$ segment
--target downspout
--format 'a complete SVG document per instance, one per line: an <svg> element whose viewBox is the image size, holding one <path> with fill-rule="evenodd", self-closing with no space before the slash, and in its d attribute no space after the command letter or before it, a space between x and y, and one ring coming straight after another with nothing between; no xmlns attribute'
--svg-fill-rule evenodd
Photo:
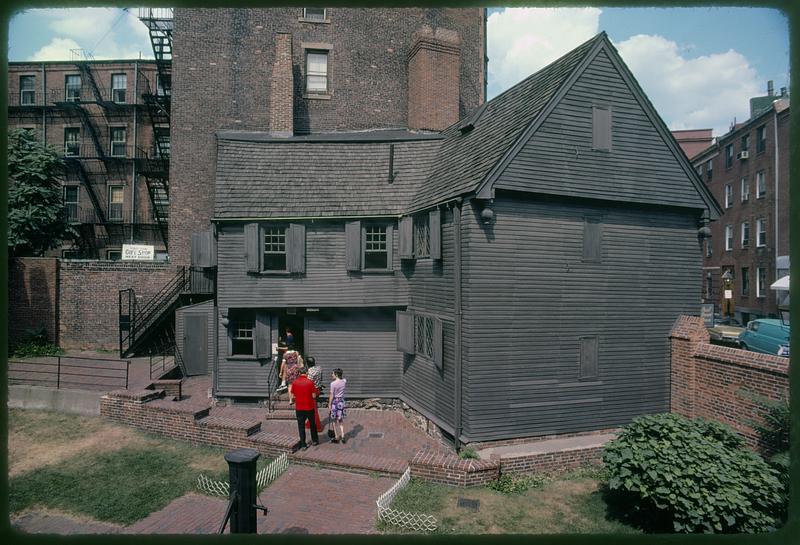
<svg viewBox="0 0 800 545"><path fill-rule="evenodd" d="M462 245L461 222L462 201L458 198L453 208L454 256L454 319L455 323L454 358L454 438L456 452L460 451L462 428L462 306L461 290L462 286L461 268L462 264Z"/></svg>
<svg viewBox="0 0 800 545"><path fill-rule="evenodd" d="M42 105L42 143L46 144L47 140L46 109L47 100L46 93L46 76L45 65L43 62L41 65L41 73Z"/></svg>
<svg viewBox="0 0 800 545"><path fill-rule="evenodd" d="M134 146L132 151L133 155L132 166L132 194L131 239L132 243L134 240L134 236L136 220L136 188L137 184L136 161L137 134L138 106L138 82L139 66L138 59L135 63L134 86L133 121L133 142Z"/></svg>
<svg viewBox="0 0 800 545"><path fill-rule="evenodd" d="M777 268L779 252L779 248L778 244L779 240L779 220L778 216L779 210L779 157L778 134L778 125L777 110L774 103L773 104L774 139L774 188L775 216L774 220L775 224L775 275L776 273L775 280L777 280Z"/></svg>

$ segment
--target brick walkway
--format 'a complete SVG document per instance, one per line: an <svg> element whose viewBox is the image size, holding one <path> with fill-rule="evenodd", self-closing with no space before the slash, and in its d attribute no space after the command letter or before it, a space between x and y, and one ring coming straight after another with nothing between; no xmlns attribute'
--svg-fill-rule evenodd
<svg viewBox="0 0 800 545"><path fill-rule="evenodd" d="M258 511L258 534L284 534L360 534L375 533L376 499L395 483L392 479L293 465L260 495L259 503L268 507L270 513L264 518ZM217 532L227 505L227 499L190 493L173 501L163 509L126 528L106 523L74 520L69 517L31 512L12 520L12 526L25 533L77 534L118 533L141 534L212 534Z"/></svg>

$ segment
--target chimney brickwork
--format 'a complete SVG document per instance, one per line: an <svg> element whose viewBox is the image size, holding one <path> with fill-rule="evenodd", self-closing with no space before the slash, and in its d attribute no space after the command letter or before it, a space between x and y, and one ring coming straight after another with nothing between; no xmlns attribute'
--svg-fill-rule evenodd
<svg viewBox="0 0 800 545"><path fill-rule="evenodd" d="M275 33L275 54L272 72L269 106L270 110L270 135L277 137L292 137L294 132L293 117L294 86L292 60L292 34L283 32Z"/></svg>
<svg viewBox="0 0 800 545"><path fill-rule="evenodd" d="M458 32L442 28L433 29L426 24L412 36L412 45L408 58L408 128L414 130L442 130L458 121L459 115L460 85L460 64L461 42Z"/></svg>

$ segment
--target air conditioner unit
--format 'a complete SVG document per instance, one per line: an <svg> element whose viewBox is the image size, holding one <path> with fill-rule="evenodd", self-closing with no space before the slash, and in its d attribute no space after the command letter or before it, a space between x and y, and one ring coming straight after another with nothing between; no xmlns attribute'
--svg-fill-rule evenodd
<svg viewBox="0 0 800 545"><path fill-rule="evenodd" d="M740 151L737 157L741 160L745 160L749 158L749 151L745 150L741 151Z"/></svg>

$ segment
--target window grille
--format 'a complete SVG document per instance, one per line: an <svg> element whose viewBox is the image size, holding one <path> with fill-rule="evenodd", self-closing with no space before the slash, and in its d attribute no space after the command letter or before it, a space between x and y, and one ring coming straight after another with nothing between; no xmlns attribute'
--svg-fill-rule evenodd
<svg viewBox="0 0 800 545"><path fill-rule="evenodd" d="M264 270L286 270L286 231L285 227L270 227L264 229L264 248L263 252L264 258Z"/></svg>
<svg viewBox="0 0 800 545"><path fill-rule="evenodd" d="M65 101L79 101L81 93L81 77L78 75L69 75L65 77Z"/></svg>
<svg viewBox="0 0 800 545"><path fill-rule="evenodd" d="M414 253L416 258L423 258L430 257L430 243L429 220L428 215L423 215L414 219Z"/></svg>
<svg viewBox="0 0 800 545"><path fill-rule="evenodd" d="M35 76L20 76L20 105L35 105Z"/></svg>
<svg viewBox="0 0 800 545"><path fill-rule="evenodd" d="M433 359L433 320L431 317L415 314L414 318L415 322L415 331L414 338L416 354L425 357L429 359Z"/></svg>
<svg viewBox="0 0 800 545"><path fill-rule="evenodd" d="M306 88L307 92L327 92L328 88L327 77L327 69L328 53L324 51L308 51L306 55Z"/></svg>
<svg viewBox="0 0 800 545"><path fill-rule="evenodd" d="M366 226L364 233L365 240L364 253L364 264L366 269L385 269L388 265L387 231L386 226Z"/></svg>

